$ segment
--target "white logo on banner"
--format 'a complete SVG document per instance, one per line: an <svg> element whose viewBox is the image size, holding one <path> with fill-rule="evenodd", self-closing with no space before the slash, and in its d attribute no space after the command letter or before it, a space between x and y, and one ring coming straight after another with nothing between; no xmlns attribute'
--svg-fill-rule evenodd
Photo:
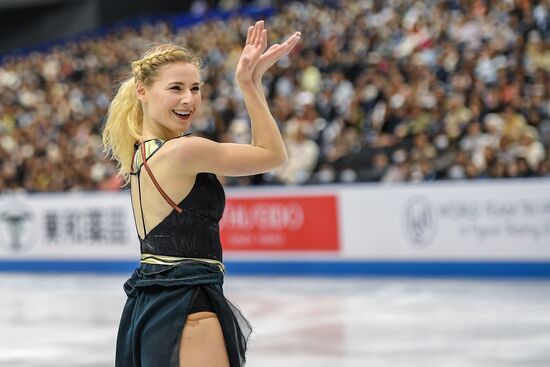
<svg viewBox="0 0 550 367"><path fill-rule="evenodd" d="M31 207L20 201L9 201L0 205L0 247L5 251L18 253L26 251L33 247L36 243L35 235L36 233L36 217Z"/></svg>
<svg viewBox="0 0 550 367"><path fill-rule="evenodd" d="M271 230L275 231L286 230L297 230L301 228L305 220L305 216L303 208L299 204L291 203L261 203L248 206L240 204L234 205L228 205L220 228L229 227L238 230Z"/></svg>
<svg viewBox="0 0 550 367"><path fill-rule="evenodd" d="M403 212L404 230L404 235L408 242L417 247L423 247L429 245L433 240L437 231L437 213L434 206L427 198L421 196L417 196L410 199L406 204Z"/></svg>

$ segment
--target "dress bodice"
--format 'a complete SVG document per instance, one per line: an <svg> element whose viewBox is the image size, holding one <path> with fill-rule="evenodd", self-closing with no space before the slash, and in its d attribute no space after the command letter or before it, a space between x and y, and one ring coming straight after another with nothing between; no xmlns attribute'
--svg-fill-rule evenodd
<svg viewBox="0 0 550 367"><path fill-rule="evenodd" d="M144 235L144 239L140 238L140 245L142 253L181 257L211 259L222 261L222 251L219 233L219 223L223 215L225 204L225 195L223 187L215 175L211 173L197 173L192 189L186 197L177 204L181 211L174 209L157 225ZM145 162L160 149L165 142L159 139L144 141ZM144 168L144 163L141 158L140 148L138 144L133 165L133 174L138 176L137 184L139 185L139 175L148 173ZM147 208L142 207L142 213L146 214ZM162 188L162 181L158 185ZM141 203L141 190L140 192L140 207Z"/></svg>

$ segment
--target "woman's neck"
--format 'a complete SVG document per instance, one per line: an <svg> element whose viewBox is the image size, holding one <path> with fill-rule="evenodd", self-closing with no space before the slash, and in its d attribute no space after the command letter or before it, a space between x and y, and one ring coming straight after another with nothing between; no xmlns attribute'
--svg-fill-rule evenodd
<svg viewBox="0 0 550 367"><path fill-rule="evenodd" d="M147 124L144 120L143 129L141 135L141 140L143 141L152 139L156 139L167 140L181 136L182 134L181 132L177 132L167 129L162 126L158 124Z"/></svg>

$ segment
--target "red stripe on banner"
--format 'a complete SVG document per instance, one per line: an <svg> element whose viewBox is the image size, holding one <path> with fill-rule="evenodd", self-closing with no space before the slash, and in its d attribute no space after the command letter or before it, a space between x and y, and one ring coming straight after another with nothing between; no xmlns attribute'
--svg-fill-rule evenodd
<svg viewBox="0 0 550 367"><path fill-rule="evenodd" d="M336 195L316 195L314 196L243 198L228 198L223 218L220 224L221 236L224 251L336 251L340 248L337 206Z"/></svg>

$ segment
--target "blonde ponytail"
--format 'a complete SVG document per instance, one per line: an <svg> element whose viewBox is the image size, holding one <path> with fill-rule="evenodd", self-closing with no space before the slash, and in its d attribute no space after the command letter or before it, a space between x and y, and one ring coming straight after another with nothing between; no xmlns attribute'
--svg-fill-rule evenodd
<svg viewBox="0 0 550 367"><path fill-rule="evenodd" d="M164 65L176 62L192 63L200 69L202 65L200 58L184 48L173 44L163 44L154 46L145 52L140 60L135 61L131 64L133 76L122 83L110 105L103 130L103 145L105 150L117 163L117 168L125 183L129 183L130 171L134 150L134 144L142 138L143 118L143 112L141 104L136 94L136 81L140 81L149 88L153 83L160 67Z"/></svg>
<svg viewBox="0 0 550 367"><path fill-rule="evenodd" d="M117 163L117 167L125 182L129 181L130 168L134 151L134 142L141 140L141 135L143 120L143 114L141 104L136 95L136 90L134 77L123 82L111 103L108 112L103 132L103 143L105 150L109 152L112 157Z"/></svg>

